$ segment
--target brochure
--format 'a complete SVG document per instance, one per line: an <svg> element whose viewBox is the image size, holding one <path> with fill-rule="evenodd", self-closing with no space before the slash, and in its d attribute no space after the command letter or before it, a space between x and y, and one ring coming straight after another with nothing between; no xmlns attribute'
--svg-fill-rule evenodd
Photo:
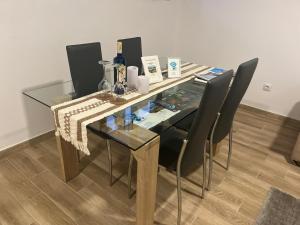
<svg viewBox="0 0 300 225"><path fill-rule="evenodd" d="M141 57L145 73L145 76L147 76L150 84L159 82L163 81L163 78L159 62L158 56L144 56L146 57Z"/></svg>

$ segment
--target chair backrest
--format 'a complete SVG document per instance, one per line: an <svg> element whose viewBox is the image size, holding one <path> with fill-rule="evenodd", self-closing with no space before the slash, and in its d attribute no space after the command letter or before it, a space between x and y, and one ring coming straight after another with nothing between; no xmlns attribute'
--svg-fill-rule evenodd
<svg viewBox="0 0 300 225"><path fill-rule="evenodd" d="M139 69L139 74L142 74L142 63L141 59L142 55L142 46L141 37L133 37L135 38L122 39L117 41L123 42L122 43L122 53L126 61L126 66L137 66Z"/></svg>
<svg viewBox="0 0 300 225"><path fill-rule="evenodd" d="M208 81L200 104L193 120L192 126L188 132L188 141L185 152L182 159L181 164L181 172L183 176L191 172L199 166L203 164L203 156L205 149L205 144L211 128L223 103L228 90L229 85L233 75L233 69L224 73L223 75Z"/></svg>
<svg viewBox="0 0 300 225"><path fill-rule="evenodd" d="M76 97L81 97L92 93L98 91L98 84L102 81L104 77L104 73L103 66L98 63L102 58L101 46L99 42L91 43L74 45L70 45L66 47L69 65L71 75L75 91Z"/></svg>
<svg viewBox="0 0 300 225"><path fill-rule="evenodd" d="M218 143L227 136L231 128L234 116L241 101L250 83L257 66L258 62L258 57L241 64L238 68L232 84L229 91L225 101L222 107L220 112L221 114L214 132L213 143Z"/></svg>

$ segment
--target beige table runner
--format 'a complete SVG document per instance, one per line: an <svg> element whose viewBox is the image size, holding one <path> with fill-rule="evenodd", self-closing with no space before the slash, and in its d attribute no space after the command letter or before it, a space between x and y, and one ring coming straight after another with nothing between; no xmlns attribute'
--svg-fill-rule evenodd
<svg viewBox="0 0 300 225"><path fill-rule="evenodd" d="M115 95L109 95L103 92L97 92L87 96L53 106L51 108L54 114L56 130L55 134L62 137L65 140L72 143L77 149L82 151L89 156L90 153L87 146L88 141L87 136L87 125L100 120L124 109L130 106L142 101L163 91L194 78L194 73L205 73L213 67L202 66L191 63L182 64L182 76L179 78L166 79L161 82L150 85L150 90L148 94L141 94L135 91L130 92L120 98Z"/></svg>

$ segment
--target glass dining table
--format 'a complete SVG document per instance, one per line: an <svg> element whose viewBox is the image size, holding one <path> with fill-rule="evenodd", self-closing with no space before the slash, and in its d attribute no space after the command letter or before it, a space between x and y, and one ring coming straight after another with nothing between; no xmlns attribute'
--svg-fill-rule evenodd
<svg viewBox="0 0 300 225"><path fill-rule="evenodd" d="M133 150L137 150L152 139L162 133L167 129L194 111L199 105L205 86L203 83L197 83L192 80L186 82L157 94L143 101L128 107L127 108L107 117L106 118L89 125L89 128L95 131L103 134ZM24 91L23 94L33 99L50 108L51 106L74 99L75 95L72 80L55 84ZM130 137L129 133L138 128L143 133L138 142Z"/></svg>
<svg viewBox="0 0 300 225"><path fill-rule="evenodd" d="M89 128L96 132L103 134L107 137L129 148L137 162L137 188L136 207L137 219L136 221L138 225L148 225L153 224L154 218L156 191L159 146L160 136L162 134L176 123L196 110L198 107L205 89L205 83L195 82L192 78L184 82L162 91L142 101L131 105L124 109L117 112L89 125ZM75 98L76 94L73 87L72 81L67 81L24 91L23 94L49 107L64 102L69 101ZM58 148L60 152L64 179L66 182L77 176L80 172L78 153L76 149L68 142L58 136L57 139Z"/></svg>

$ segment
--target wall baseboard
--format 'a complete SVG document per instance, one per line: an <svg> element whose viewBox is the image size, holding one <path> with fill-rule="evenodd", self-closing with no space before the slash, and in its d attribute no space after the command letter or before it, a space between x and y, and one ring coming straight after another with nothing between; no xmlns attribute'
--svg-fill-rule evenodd
<svg viewBox="0 0 300 225"><path fill-rule="evenodd" d="M22 142L7 148L0 151L0 159L1 159L14 152L14 153L23 149L27 147L30 147L38 143L43 140L47 139L54 136L54 130L51 131L47 132L43 134L37 136L28 140Z"/></svg>
<svg viewBox="0 0 300 225"><path fill-rule="evenodd" d="M251 112L269 117L270 118L274 119L274 123L275 121L280 125L289 124L293 124L293 127L297 128L299 131L300 133L300 120L297 120L293 118L288 117L271 112L267 111L247 105L243 104L240 104L239 109L247 111L251 113Z"/></svg>
<svg viewBox="0 0 300 225"><path fill-rule="evenodd" d="M239 109L242 110L246 111L250 113L260 114L268 117L274 119L274 121L278 122L278 124L284 126L286 123L293 124L293 127L296 127L299 131L300 133L300 121L298 120L287 117L270 112L250 106L242 104L240 104ZM27 147L29 147L37 143L50 137L53 137L54 133L54 130L47 132L38 136L10 147L0 151L0 159L4 158L4 157L13 152L19 151Z"/></svg>

